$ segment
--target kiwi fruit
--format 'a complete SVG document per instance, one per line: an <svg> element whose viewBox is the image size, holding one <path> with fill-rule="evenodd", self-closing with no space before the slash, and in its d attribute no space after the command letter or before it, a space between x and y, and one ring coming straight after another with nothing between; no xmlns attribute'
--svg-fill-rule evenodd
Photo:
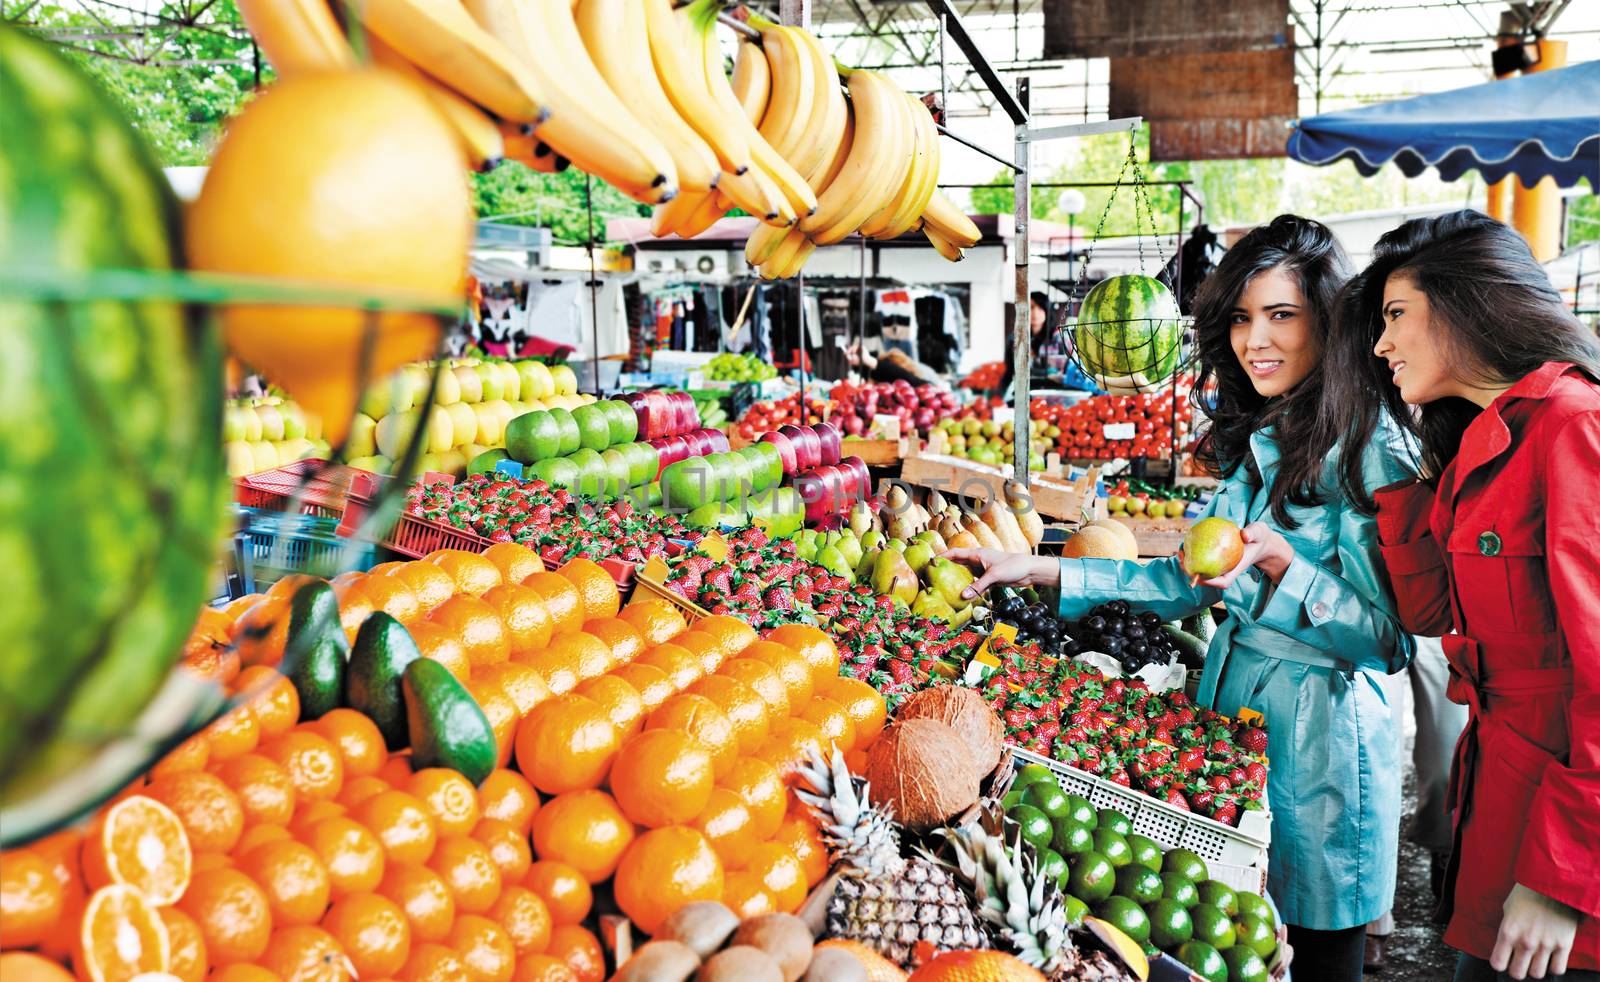
<svg viewBox="0 0 1600 982"><path fill-rule="evenodd" d="M783 982L784 976L776 961L760 949L746 945L737 945L729 947L714 955L704 963L697 976L697 982Z"/></svg>
<svg viewBox="0 0 1600 982"><path fill-rule="evenodd" d="M684 906L669 917L655 934L655 940L672 940L684 943L702 960L708 958L720 949L739 926L741 920L729 908L715 901L699 901Z"/></svg>
<svg viewBox="0 0 1600 982"><path fill-rule="evenodd" d="M732 937L731 944L753 946L765 952L776 962L783 973L784 982L796 982L806 971L811 961L814 939L810 930L800 918L788 913L772 913L743 922Z"/></svg>
<svg viewBox="0 0 1600 982"><path fill-rule="evenodd" d="M690 947L678 941L670 940L654 940L642 946L612 977L612 982L684 982L694 977L701 965L700 959Z"/></svg>

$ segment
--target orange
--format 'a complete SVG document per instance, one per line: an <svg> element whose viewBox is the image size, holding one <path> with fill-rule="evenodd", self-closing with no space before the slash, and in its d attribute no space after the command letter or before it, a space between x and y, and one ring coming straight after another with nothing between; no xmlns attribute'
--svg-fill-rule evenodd
<svg viewBox="0 0 1600 982"><path fill-rule="evenodd" d="M95 979L130 979L142 972L165 972L170 966L170 939L155 905L131 886L111 885L96 890L87 901L77 933L74 963L80 978Z"/></svg>
<svg viewBox="0 0 1600 982"><path fill-rule="evenodd" d="M348 816L336 816L323 819L303 831L299 837L318 857L328 875L331 897L336 901L345 896L373 891L381 881L388 863L382 842L375 831Z"/></svg>
<svg viewBox="0 0 1600 982"><path fill-rule="evenodd" d="M280 928L273 933L266 952L259 961L260 966L286 980L293 979L297 982L346 982L350 977L345 967L343 950L331 934L319 927L304 924Z"/></svg>
<svg viewBox="0 0 1600 982"><path fill-rule="evenodd" d="M214 967L240 961L254 961L265 951L271 933L272 919L268 898L258 885L243 873L233 868L218 868L197 874L178 904L179 908L195 922L203 937L208 958Z"/></svg>
<svg viewBox="0 0 1600 982"><path fill-rule="evenodd" d="M519 957L512 982L579 982L579 978L563 960L544 954Z"/></svg>
<svg viewBox="0 0 1600 982"><path fill-rule="evenodd" d="M455 898L448 885L435 871L425 866L408 864L390 864L375 892L399 906L407 919L413 941L438 942L446 938L456 915Z"/></svg>
<svg viewBox="0 0 1600 982"><path fill-rule="evenodd" d="M557 926L577 924L587 916L592 905L592 892L588 882L577 869L565 863L552 860L539 860L531 866L522 884L541 897L550 913L552 923Z"/></svg>
<svg viewBox="0 0 1600 982"><path fill-rule="evenodd" d="M584 632L578 632L554 639L547 650L562 652L570 658L579 682L585 681L605 674L616 666L607 643L594 635Z"/></svg>
<svg viewBox="0 0 1600 982"><path fill-rule="evenodd" d="M69 961L78 939L77 930L86 901L86 893L81 877L80 867L83 833L70 828L30 844L26 851L44 860L61 892L62 902L60 915L54 919L54 924L45 927L43 936L37 946L40 953L61 962ZM8 934L12 927L8 922L6 900L0 900L0 934ZM6 879L8 854L0 854L0 882ZM4 888L0 886L0 897L4 897ZM26 921L19 921L19 926L25 925Z"/></svg>
<svg viewBox="0 0 1600 982"><path fill-rule="evenodd" d="M767 704L752 686L726 675L714 674L702 679L689 688L688 694L703 696L720 708L732 723L741 754L752 754L763 744L768 736L770 711Z"/></svg>
<svg viewBox="0 0 1600 982"><path fill-rule="evenodd" d="M749 871L739 870L726 873L721 901L743 920L777 912L776 900L766 888L758 875Z"/></svg>
<svg viewBox="0 0 1600 982"><path fill-rule="evenodd" d="M515 662L533 669L545 684L546 688L554 695L562 695L572 692L579 683L578 664L570 649L556 647L552 645L530 652L525 652L519 655Z"/></svg>
<svg viewBox="0 0 1600 982"><path fill-rule="evenodd" d="M235 853L242 855L257 846L267 842L282 841L293 837L288 829L280 825L258 824L252 826L241 835L234 847ZM202 860L208 860L221 854L211 853L200 853L195 856L197 869Z"/></svg>
<svg viewBox="0 0 1600 982"><path fill-rule="evenodd" d="M358 978L374 978L390 975L402 967L409 956L411 938L409 925L402 910L391 901L374 893L359 893L344 898L334 903L320 924L342 947Z"/></svg>
<svg viewBox="0 0 1600 982"><path fill-rule="evenodd" d="M458 590L456 582L449 573L434 563L419 560L400 564L387 574L409 588L418 601L420 616L426 617L437 607L452 597Z"/></svg>
<svg viewBox="0 0 1600 982"><path fill-rule="evenodd" d="M413 772L409 750L392 752L376 776L395 787L402 787L408 783Z"/></svg>
<svg viewBox="0 0 1600 982"><path fill-rule="evenodd" d="M466 969L459 956L451 949L441 944L430 943L413 946L410 956L395 978L402 982L460 982L466 975Z"/></svg>
<svg viewBox="0 0 1600 982"><path fill-rule="evenodd" d="M731 767L738 754L738 738L732 722L723 710L705 696L686 693L672 697L651 713L646 724L648 729L667 729L683 733L698 742L711 754L715 776L719 778L725 775Z"/></svg>
<svg viewBox="0 0 1600 982"><path fill-rule="evenodd" d="M511 885L504 888L500 897L487 916L499 924L506 933L518 957L542 953L548 947L552 928L551 917L547 907L537 894L524 887Z"/></svg>
<svg viewBox="0 0 1600 982"><path fill-rule="evenodd" d="M289 601L302 587L318 581L319 578L306 574L289 574L279 579L268 588L264 595L265 599Z"/></svg>
<svg viewBox="0 0 1600 982"><path fill-rule="evenodd" d="M827 849L815 823L800 815L789 813L771 840L788 848L800 862L808 889L826 877L830 863Z"/></svg>
<svg viewBox="0 0 1600 982"><path fill-rule="evenodd" d="M381 563L375 565L368 570L368 576L388 576L406 564L406 561L400 560Z"/></svg>
<svg viewBox="0 0 1600 982"><path fill-rule="evenodd" d="M623 855L615 876L613 887L617 903L641 930L654 935L666 918L686 904L701 900L720 900L723 887L723 867L717 855L700 831L683 826L668 826L646 832L633 842Z"/></svg>
<svg viewBox="0 0 1600 982"><path fill-rule="evenodd" d="M193 850L197 852L227 852L234 848L243 830L244 812L239 799L218 776L202 771L191 771L164 775L153 780L144 790L147 795L168 807L178 818Z"/></svg>
<svg viewBox="0 0 1600 982"><path fill-rule="evenodd" d="M248 705L240 705L224 714L201 731L210 744L209 759L211 764L227 761L253 752L260 742L260 728L253 712Z"/></svg>
<svg viewBox="0 0 1600 982"><path fill-rule="evenodd" d="M524 776L513 770L497 769L477 788L481 817L505 822L525 836L531 827L533 818L540 805L540 799L531 784Z"/></svg>
<svg viewBox="0 0 1600 982"><path fill-rule="evenodd" d="M348 811L347 807L335 801L325 800L317 800L302 805L298 807L289 829L292 834L297 835L326 818L346 815Z"/></svg>
<svg viewBox="0 0 1600 982"><path fill-rule="evenodd" d="M168 971L183 982L201 982L205 978L209 965L204 939L198 926L188 915L174 907L164 907L159 910L159 915L167 931L170 953Z"/></svg>
<svg viewBox="0 0 1600 982"><path fill-rule="evenodd" d="M621 738L631 736L642 728L645 714L644 703L637 690L623 680L613 675L604 675L582 683L575 691L576 695L591 699L603 707Z"/></svg>
<svg viewBox="0 0 1600 982"><path fill-rule="evenodd" d="M714 615L700 620L694 625L693 630L710 635L717 639L719 648L724 659L735 657L739 654L750 644L758 639L758 634L749 624L738 618L728 615Z"/></svg>
<svg viewBox="0 0 1600 982"><path fill-rule="evenodd" d="M500 567L483 555L462 550L438 550L425 557L425 561L433 563L450 575L455 582L458 596L463 593L479 598L489 590L504 583Z"/></svg>
<svg viewBox="0 0 1600 982"><path fill-rule="evenodd" d="M204 770L210 761L211 743L202 731L190 737L171 750L151 768L150 777L154 779L178 773Z"/></svg>
<svg viewBox="0 0 1600 982"><path fill-rule="evenodd" d="M483 916L467 914L458 917L449 935L448 943L459 955L466 970L464 978L473 982L509 982L515 969L516 952L511 939L499 924Z"/></svg>
<svg viewBox="0 0 1600 982"><path fill-rule="evenodd" d="M216 853L202 853L194 856L191 868L192 873L197 873L217 868L233 866L233 858L230 854Z"/></svg>
<svg viewBox="0 0 1600 982"><path fill-rule="evenodd" d="M180 668L193 675L231 689L241 667L239 652L231 643L232 622L220 636L200 637L191 636L184 649Z"/></svg>
<svg viewBox="0 0 1600 982"><path fill-rule="evenodd" d="M86 884L92 889L114 883L133 887L154 905L163 906L176 902L191 881L193 857L189 840L177 815L163 803L142 794L120 800L103 813L85 840L82 855L82 868Z"/></svg>
<svg viewBox="0 0 1600 982"><path fill-rule="evenodd" d="M458 681L465 683L471 675L472 665L465 646L453 630L432 621L420 620L406 626L422 656L438 661L446 667Z"/></svg>
<svg viewBox="0 0 1600 982"><path fill-rule="evenodd" d="M799 859L789 847L778 841L758 843L752 852L746 868L758 876L767 890L772 894L780 911L791 913L798 909L804 901L807 891L806 872Z"/></svg>
<svg viewBox="0 0 1600 982"><path fill-rule="evenodd" d="M256 718L262 741L275 737L293 728L300 718L300 700L294 684L274 668L263 665L255 665L241 671L236 680L236 691L250 706Z"/></svg>
<svg viewBox="0 0 1600 982"><path fill-rule="evenodd" d="M675 691L681 692L698 680L706 673L701 661L687 649L672 643L666 643L655 646L639 658L639 663L659 668L666 674Z"/></svg>
<svg viewBox="0 0 1600 982"><path fill-rule="evenodd" d="M786 624L767 633L766 640L782 645L796 652L812 667L814 686L820 686L838 675L839 657L833 640L826 632L812 625L800 624Z"/></svg>
<svg viewBox="0 0 1600 982"><path fill-rule="evenodd" d="M376 609L373 599L360 587L359 581L348 581L342 584L332 584L338 602L341 626L345 631L348 641L353 643L361 626Z"/></svg>
<svg viewBox="0 0 1600 982"><path fill-rule="evenodd" d="M537 591L518 582L511 582L492 589L484 594L482 599L499 614L504 625L511 657L523 652L531 652L547 645L552 637L553 623L550 614L546 611L544 599Z"/></svg>
<svg viewBox="0 0 1600 982"><path fill-rule="evenodd" d="M527 835L508 823L492 819L481 819L471 833L471 837L485 846L496 867L500 871L502 882L508 884L520 882L526 874L532 862L531 845Z"/></svg>
<svg viewBox="0 0 1600 982"><path fill-rule="evenodd" d="M0 855L0 948L31 947L43 939L61 917L65 901L63 885L57 880L51 860L26 850L15 850Z"/></svg>
<svg viewBox="0 0 1600 982"><path fill-rule="evenodd" d="M645 712L650 712L663 703L674 694L675 690L666 674L659 669L651 666L636 663L618 667L609 675L630 685L640 696Z"/></svg>
<svg viewBox="0 0 1600 982"><path fill-rule="evenodd" d="M570 582L579 592L584 621L616 617L620 609L620 598L616 582L606 570L594 561L581 557L570 560L559 568L556 573Z"/></svg>
<svg viewBox="0 0 1600 982"><path fill-rule="evenodd" d="M483 913L492 907L503 887L501 873L486 845L465 835L441 836L428 865L443 879L455 898L458 912Z"/></svg>
<svg viewBox="0 0 1600 982"><path fill-rule="evenodd" d="M482 556L493 563L500 569L503 584L519 585L530 576L544 571L544 563L535 551L521 544L512 542L495 543L483 552Z"/></svg>
<svg viewBox="0 0 1600 982"><path fill-rule="evenodd" d="M723 654L721 639L710 633L691 629L674 638L672 642L689 651L700 662L703 673L710 675L730 656Z"/></svg>
<svg viewBox="0 0 1600 982"><path fill-rule="evenodd" d="M603 982L605 973L603 953L598 939L589 931L577 925L563 925L553 929L547 954L560 959L565 963L578 982Z"/></svg>
<svg viewBox="0 0 1600 982"><path fill-rule="evenodd" d="M461 955L457 955L444 945L427 944L423 945L411 945L411 955L395 975L396 982L457 982L467 977L467 965L461 963Z"/></svg>
<svg viewBox="0 0 1600 982"><path fill-rule="evenodd" d="M631 662L645 651L646 643L641 633L628 622L617 617L592 619L585 623L584 632L597 638L610 650L610 661L607 669Z"/></svg>
<svg viewBox="0 0 1600 982"><path fill-rule="evenodd" d="M438 767L415 772L401 789L418 799L432 818L439 835L465 835L478 823L480 815L477 791L469 780L453 769Z"/></svg>
<svg viewBox="0 0 1600 982"><path fill-rule="evenodd" d="M552 694L542 675L534 668L521 662L510 661L479 670L473 677L497 685L508 696L515 707L519 718Z"/></svg>
<svg viewBox="0 0 1600 982"><path fill-rule="evenodd" d="M740 656L741 659L752 659L766 663L777 671L787 690L789 705L796 708L803 706L811 697L814 687L812 666L795 651L773 641L758 640L750 644Z"/></svg>
<svg viewBox="0 0 1600 982"><path fill-rule="evenodd" d="M297 802L335 799L342 786L344 778L343 763L339 752L332 743L307 728L285 734L263 745L261 749L262 755L278 763L289 775L295 790Z"/></svg>
<svg viewBox="0 0 1600 982"><path fill-rule="evenodd" d="M347 781L342 789L336 801L348 810L354 808L362 801L391 789L390 783L375 775L368 775Z"/></svg>
<svg viewBox="0 0 1600 982"><path fill-rule="evenodd" d="M425 864L434 850L437 839L437 829L430 814L417 798L402 791L388 791L361 802L351 813L352 818L370 830L381 842L388 862Z"/></svg>
<svg viewBox="0 0 1600 982"><path fill-rule="evenodd" d="M367 595L377 610L385 612L406 626L425 617L419 600L404 581L395 577L380 575L370 575L360 583L360 590Z"/></svg>
<svg viewBox="0 0 1600 982"><path fill-rule="evenodd" d="M840 704L854 724L854 749L863 749L873 741L881 731L886 721L887 709L882 695L866 682L857 679L840 676L830 680L818 693Z"/></svg>
<svg viewBox="0 0 1600 982"><path fill-rule="evenodd" d="M282 982L281 977L258 964L253 963L235 962L215 969L208 977L208 982Z"/></svg>
<svg viewBox="0 0 1600 982"><path fill-rule="evenodd" d="M767 705L769 716L773 719L788 717L790 710L789 687L778 671L768 663L752 658L736 657L724 662L716 674L743 682L755 691Z"/></svg>
<svg viewBox="0 0 1600 982"><path fill-rule="evenodd" d="M610 769L619 743L617 732L604 707L590 699L574 695L563 695L542 702L521 722L515 738L517 766L539 791L554 794L599 786Z"/></svg>
<svg viewBox="0 0 1600 982"><path fill-rule="evenodd" d="M290 616L289 598L266 596L236 619L231 630L231 635L242 666L263 664L275 667L282 659L287 639Z"/></svg>
<svg viewBox="0 0 1600 982"><path fill-rule="evenodd" d="M848 753L854 746L854 724L840 703L818 695L812 697L801 709L799 718L816 726L822 738L824 757L832 756L828 746L837 747L841 753Z"/></svg>
<svg viewBox="0 0 1600 982"><path fill-rule="evenodd" d="M368 716L353 709L339 708L331 711L309 725L310 731L323 737L335 747L340 757L346 783L353 779L377 774L388 757L382 734Z"/></svg>
<svg viewBox="0 0 1600 982"><path fill-rule="evenodd" d="M610 794L596 790L580 790L557 796L547 801L534 818L531 835L534 851L540 860L553 860L571 866L590 884L599 883L612 875L624 850L634 839L635 829Z"/></svg>
<svg viewBox="0 0 1600 982"><path fill-rule="evenodd" d="M719 785L737 792L750 809L757 839L770 839L780 827L787 810L788 792L779 773L772 765L754 757L744 756L737 759L729 774L719 781Z"/></svg>
<svg viewBox="0 0 1600 982"><path fill-rule="evenodd" d="M246 612L266 597L264 593L252 593L230 601L219 609L231 622L235 622Z"/></svg>
<svg viewBox="0 0 1600 982"><path fill-rule="evenodd" d="M532 574L523 583L539 593L544 600L546 611L550 615L553 634L557 636L581 631L586 615L583 600L577 588L567 579L553 572Z"/></svg>
<svg viewBox="0 0 1600 982"><path fill-rule="evenodd" d="M990 982L1043 982L1045 976L1013 955L995 949L950 951L937 954L908 977L916 982L963 982L980 979Z"/></svg>
<svg viewBox="0 0 1600 982"><path fill-rule="evenodd" d="M495 608L478 596L470 594L458 594L434 610L430 616L431 621L453 632L460 641L473 668L501 663L509 658L510 649L504 623Z"/></svg>
<svg viewBox="0 0 1600 982"><path fill-rule="evenodd" d="M497 767L505 767L509 764L514 748L517 729L522 718L516 704L497 679L484 676L476 676L465 684L468 692L473 698L489 723L496 739L497 747Z"/></svg>
<svg viewBox="0 0 1600 982"><path fill-rule="evenodd" d="M821 755L825 742L822 732L817 725L801 717L791 717L774 720L769 733L769 744L784 744L791 748L798 762L803 763L809 760L813 752Z"/></svg>
<svg viewBox="0 0 1600 982"><path fill-rule="evenodd" d="M712 789L705 807L691 824L703 833L728 870L743 868L757 840L750 810L738 793L728 788L717 787Z"/></svg>
<svg viewBox="0 0 1600 982"><path fill-rule="evenodd" d="M317 923L326 909L330 895L330 879L319 855L308 846L291 838L258 845L238 859L236 868L254 881L266 895L275 925L280 926Z"/></svg>
<svg viewBox="0 0 1600 982"><path fill-rule="evenodd" d="M656 646L669 641L687 629L684 618L672 604L662 600L635 601L621 610L618 616L638 630L648 646Z"/></svg>
<svg viewBox="0 0 1600 982"><path fill-rule="evenodd" d="M705 806L715 779L711 755L705 746L686 733L668 729L649 729L628 740L619 749L611 772L610 785L618 804L631 821L650 828L686 823L693 820Z"/></svg>

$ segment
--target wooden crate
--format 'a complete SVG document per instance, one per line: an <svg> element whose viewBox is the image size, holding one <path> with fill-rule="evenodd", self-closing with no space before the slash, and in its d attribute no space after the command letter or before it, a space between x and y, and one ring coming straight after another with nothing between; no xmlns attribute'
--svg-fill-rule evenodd
<svg viewBox="0 0 1600 982"><path fill-rule="evenodd" d="M938 490L947 497L956 495L970 499L990 500L1002 496L1006 477L999 469L957 458L934 454L924 454L905 459L901 476L906 483ZM1091 469L1087 475L1072 481L1033 474L1030 480L1030 491L1035 507L1042 516L1077 523L1084 511L1093 507L1098 471Z"/></svg>

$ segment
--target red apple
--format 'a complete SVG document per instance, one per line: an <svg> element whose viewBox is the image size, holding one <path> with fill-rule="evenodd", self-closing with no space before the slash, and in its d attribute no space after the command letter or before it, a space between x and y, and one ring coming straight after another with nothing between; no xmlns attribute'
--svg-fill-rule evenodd
<svg viewBox="0 0 1600 982"><path fill-rule="evenodd" d="M801 470L809 470L821 464L821 448L820 441L814 431L809 428L786 424L777 431L788 437L795 447L798 465Z"/></svg>
<svg viewBox="0 0 1600 982"><path fill-rule="evenodd" d="M767 432L760 438L761 442L769 443L778 448L783 464L783 472L786 477L794 477L798 472L796 448L788 436L780 432Z"/></svg>
<svg viewBox="0 0 1600 982"><path fill-rule="evenodd" d="M836 464L841 456L841 447L842 435L838 428L827 422L822 422L811 428L820 441L820 461L824 464Z"/></svg>
<svg viewBox="0 0 1600 982"><path fill-rule="evenodd" d="M871 489L871 474L863 459L858 456L850 456L839 462L839 468L851 475L857 490L856 497L863 498L869 497Z"/></svg>

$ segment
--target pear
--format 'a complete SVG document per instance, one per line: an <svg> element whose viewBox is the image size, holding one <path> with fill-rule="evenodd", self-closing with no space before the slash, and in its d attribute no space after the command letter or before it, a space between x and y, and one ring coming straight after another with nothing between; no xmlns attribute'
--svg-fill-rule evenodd
<svg viewBox="0 0 1600 982"><path fill-rule="evenodd" d="M905 548L904 559L913 572L920 575L923 570L932 560L935 554L933 549L924 541L914 541Z"/></svg>
<svg viewBox="0 0 1600 982"><path fill-rule="evenodd" d="M860 562L864 551L859 539L853 534L843 534L834 545L846 562L853 567Z"/></svg>
<svg viewBox="0 0 1600 982"><path fill-rule="evenodd" d="M879 529L872 529L860 538L861 545L864 551L879 549L883 546L886 540L884 535Z"/></svg>
<svg viewBox="0 0 1600 982"><path fill-rule="evenodd" d="M903 554L908 542L901 538L891 538L885 543L884 548L888 550L892 550Z"/></svg>
<svg viewBox="0 0 1600 982"><path fill-rule="evenodd" d="M950 547L944 537L935 528L929 528L920 533L915 537L914 541L926 543L931 549L935 556L946 551Z"/></svg>
<svg viewBox="0 0 1600 982"><path fill-rule="evenodd" d="M885 524L885 533L892 539L908 539L915 535L918 530L912 520L909 511L891 513Z"/></svg>
<svg viewBox="0 0 1600 982"><path fill-rule="evenodd" d="M940 595L934 592L926 590L918 594L912 606L912 612L918 615L935 619L940 621L947 622L954 618L956 612L943 599Z"/></svg>
<svg viewBox="0 0 1600 982"><path fill-rule="evenodd" d="M1035 549L1043 539L1043 522L1026 488L1014 480L1008 480L1004 486L1005 499L1030 547Z"/></svg>
<svg viewBox="0 0 1600 982"><path fill-rule="evenodd" d="M876 594L893 598L908 606L914 601L918 591L918 580L903 556L898 552L886 549L880 552L871 575L871 586Z"/></svg>
<svg viewBox="0 0 1600 982"><path fill-rule="evenodd" d="M971 512L966 512L963 517L962 524L966 532L977 539L980 547L1004 550L1006 545L997 537L992 529Z"/></svg>
<svg viewBox="0 0 1600 982"><path fill-rule="evenodd" d="M865 502L857 501L852 507L849 514L849 527L858 537L866 534L873 528L874 520L873 512Z"/></svg>
<svg viewBox="0 0 1600 982"><path fill-rule="evenodd" d="M832 575L843 577L854 582L854 570L844 558L836 547L830 545L821 547L818 551L814 561L828 571Z"/></svg>
<svg viewBox="0 0 1600 982"><path fill-rule="evenodd" d="M856 580L860 581L870 576L875 566L877 558L882 550L876 548L865 551L854 567Z"/></svg>
<svg viewBox="0 0 1600 982"><path fill-rule="evenodd" d="M904 487L898 484L891 486L886 496L886 508L894 514L903 514L907 512L911 503L909 496Z"/></svg>
<svg viewBox="0 0 1600 982"><path fill-rule="evenodd" d="M953 610L961 610L970 605L971 601L963 598L962 592L974 582L975 578L971 571L959 564L940 558L935 558L929 566L926 578L930 588Z"/></svg>
<svg viewBox="0 0 1600 982"><path fill-rule="evenodd" d="M795 535L797 558L809 562L815 561L818 548L816 531L809 529L803 529Z"/></svg>
<svg viewBox="0 0 1600 982"><path fill-rule="evenodd" d="M1183 563L1186 570L1192 575L1207 579L1219 577L1239 564L1244 552L1244 544L1239 527L1226 519L1211 517L1195 523L1186 534L1183 545Z"/></svg>
<svg viewBox="0 0 1600 982"><path fill-rule="evenodd" d="M931 490L928 496L926 508L930 515L936 518L944 513L948 507L948 503L942 494L936 490Z"/></svg>
<svg viewBox="0 0 1600 982"><path fill-rule="evenodd" d="M998 498L989 500L980 518L994 533L1006 551L1017 553L1030 553L1032 548L1020 529L1015 516L1007 505Z"/></svg>

